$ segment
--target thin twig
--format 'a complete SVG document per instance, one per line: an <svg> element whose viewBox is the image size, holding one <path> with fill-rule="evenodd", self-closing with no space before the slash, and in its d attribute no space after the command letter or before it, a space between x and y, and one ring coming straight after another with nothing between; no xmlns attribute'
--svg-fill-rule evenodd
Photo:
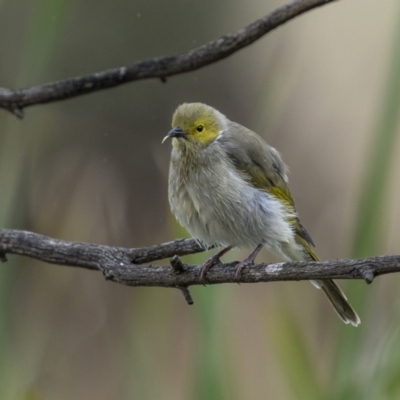
<svg viewBox="0 0 400 400"><path fill-rule="evenodd" d="M179 274L183 272L184 272L184 265L180 259L179 256L175 255L175 256L171 258L170 263L175 273Z"/></svg>
<svg viewBox="0 0 400 400"><path fill-rule="evenodd" d="M33 105L59 101L105 89L115 87L125 83L143 79L158 78L165 82L167 77L195 70L227 57L241 49L249 45L276 28L294 18L310 10L335 1L336 0L297 0L278 8L271 13L234 33L225 35L218 39L203 45L186 53L173 56L159 57L140 61L132 65L121 67L33 87L22 89L13 90L5 88L0 88L0 107L13 113L18 117L23 118L23 108Z"/></svg>
<svg viewBox="0 0 400 400"><path fill-rule="evenodd" d="M194 303L193 299L189 290L188 287L179 287L188 305L193 305Z"/></svg>

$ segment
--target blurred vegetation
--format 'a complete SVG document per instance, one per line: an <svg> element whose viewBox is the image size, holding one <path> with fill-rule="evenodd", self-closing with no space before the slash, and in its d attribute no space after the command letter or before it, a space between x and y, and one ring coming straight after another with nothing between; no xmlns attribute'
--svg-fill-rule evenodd
<svg viewBox="0 0 400 400"><path fill-rule="evenodd" d="M357 0L327 6L292 21L247 49L213 66L169 79L167 83L145 81L64 102L28 108L23 122L4 112L0 113L0 227L26 229L63 239L136 247L187 235L171 217L167 200L167 177L170 147L159 143L169 129L171 114L180 102L200 101L213 105L229 117L259 132L282 153L291 170L291 186L301 217L316 242L319 255L324 259L399 252L399 174L400 10L395 2L368 2ZM397 294L400 281L396 275L379 278L371 287L361 282L341 283L363 321L358 329L341 324L322 295L306 282L192 288L195 304L189 308L178 291L153 288L128 288L105 281L100 274L47 265L13 256L0 271L0 399L8 399L207 399L398 399L400 395L399 326L400 303ZM193 2L132 1L0 0L0 87L24 87L126 64L148 57L182 52L239 28L274 9L285 1L247 1ZM191 262L201 263L209 253L188 257ZM239 259L246 254L235 251L225 259ZM259 259L274 260L266 251Z"/></svg>

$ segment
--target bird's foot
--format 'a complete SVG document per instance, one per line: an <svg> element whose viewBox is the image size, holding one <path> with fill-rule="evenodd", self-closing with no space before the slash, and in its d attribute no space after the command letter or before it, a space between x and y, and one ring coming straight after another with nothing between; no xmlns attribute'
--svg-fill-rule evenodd
<svg viewBox="0 0 400 400"><path fill-rule="evenodd" d="M254 265L255 263L254 259L251 259L247 258L238 264L237 265L235 269L235 279L239 281L240 277L242 271L245 267L249 267Z"/></svg>
<svg viewBox="0 0 400 400"><path fill-rule="evenodd" d="M255 263L255 259L262 248L263 247L260 243L256 248L250 255L236 266L235 271L235 276L236 280L239 280L241 272L245 267L253 266Z"/></svg>
<svg viewBox="0 0 400 400"><path fill-rule="evenodd" d="M206 276L207 272L215 265L221 263L220 258L222 256L226 253L231 250L232 246L227 246L214 255L203 264L200 269L200 280L201 280L203 284L205 284Z"/></svg>
<svg viewBox="0 0 400 400"><path fill-rule="evenodd" d="M204 285L206 280L206 275L207 273L213 266L218 264L221 263L218 253L210 258L201 266L200 271L200 279Z"/></svg>

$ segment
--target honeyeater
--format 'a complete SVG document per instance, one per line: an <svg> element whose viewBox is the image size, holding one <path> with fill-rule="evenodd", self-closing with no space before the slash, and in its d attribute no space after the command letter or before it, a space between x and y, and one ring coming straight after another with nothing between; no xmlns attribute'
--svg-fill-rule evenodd
<svg viewBox="0 0 400 400"><path fill-rule="evenodd" d="M314 242L297 215L294 202L288 187L287 167L276 149L270 146L257 134L241 125L232 121L213 107L200 103L184 103L177 108L172 119L172 129L165 138L172 137L172 149L169 173L169 186L168 193L171 209L179 222L189 231L192 236L208 246L223 246L222 250L209 259L201 268L200 273L203 280L211 267L219 262L220 257L234 247L255 249L246 259L238 264L236 271L237 278L242 269L253 264L256 257L263 246L287 261L298 261L319 260L313 249ZM314 280L312 284L323 290L341 319L345 322L356 326L360 323L360 319L337 284L332 280Z"/></svg>

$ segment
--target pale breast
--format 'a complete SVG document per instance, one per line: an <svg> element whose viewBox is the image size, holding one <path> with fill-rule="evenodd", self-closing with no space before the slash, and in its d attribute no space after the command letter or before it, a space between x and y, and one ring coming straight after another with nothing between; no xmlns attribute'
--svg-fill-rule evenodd
<svg viewBox="0 0 400 400"><path fill-rule="evenodd" d="M280 243L291 241L293 237L293 232L288 221L288 215L280 202L269 194L253 187L230 164L220 157L214 157L207 163L203 163L200 168L189 168L181 162L176 163L174 158L171 159L169 183L169 199L172 211L178 220L193 236L208 244L227 245L242 247L253 247L261 243L269 247L280 246Z"/></svg>

